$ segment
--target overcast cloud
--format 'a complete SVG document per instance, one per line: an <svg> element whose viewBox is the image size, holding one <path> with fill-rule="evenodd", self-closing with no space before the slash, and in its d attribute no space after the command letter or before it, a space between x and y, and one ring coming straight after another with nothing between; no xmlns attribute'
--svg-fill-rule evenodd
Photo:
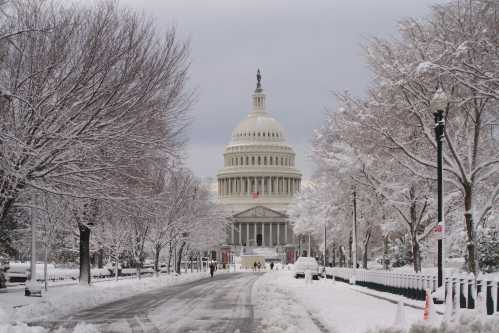
<svg viewBox="0 0 499 333"><path fill-rule="evenodd" d="M313 166L307 157L313 130L321 125L326 109L334 109L334 99L330 92L348 90L357 95L362 95L369 81L369 73L364 63L361 46L367 36L397 36L397 20L410 16L422 17L429 14L429 6L437 0L246 0L123 0L124 3L153 15L165 26L176 24L180 37L190 39L192 64L190 84L198 90L198 101L193 109L194 122L189 130L190 137L188 164L199 177L213 177L222 166L224 145L228 143L232 129L251 109L251 95L255 87L256 68L261 68L263 77L262 83L267 96L267 111L283 125L297 154L297 165L308 179L311 175Z"/></svg>

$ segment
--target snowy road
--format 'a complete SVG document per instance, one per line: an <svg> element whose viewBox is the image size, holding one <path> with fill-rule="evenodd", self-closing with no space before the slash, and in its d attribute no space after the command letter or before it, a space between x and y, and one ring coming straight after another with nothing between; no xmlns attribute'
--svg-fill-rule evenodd
<svg viewBox="0 0 499 333"><path fill-rule="evenodd" d="M68 329L82 322L95 325L102 332L231 332L252 332L254 327L253 304L251 297L253 284L259 278L260 274L247 273L217 274L213 279L208 278L151 291L85 310L63 319L45 323L36 323L52 330L62 327Z"/></svg>

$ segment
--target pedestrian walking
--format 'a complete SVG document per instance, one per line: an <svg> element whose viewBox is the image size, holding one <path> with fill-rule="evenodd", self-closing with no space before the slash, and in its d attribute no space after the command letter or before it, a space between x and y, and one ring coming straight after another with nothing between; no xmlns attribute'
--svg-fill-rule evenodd
<svg viewBox="0 0 499 333"><path fill-rule="evenodd" d="M261 267L261 263L259 262L258 261L257 268L258 266L258 271L260 271Z"/></svg>
<svg viewBox="0 0 499 333"><path fill-rule="evenodd" d="M253 271L256 272L257 268L257 263L255 260L253 267Z"/></svg>
<svg viewBox="0 0 499 333"><path fill-rule="evenodd" d="M273 270L274 266L274 262L271 262L270 264L271 272Z"/></svg>
<svg viewBox="0 0 499 333"><path fill-rule="evenodd" d="M210 276L212 277L214 276L215 266L214 262L211 262L209 267L210 269Z"/></svg>

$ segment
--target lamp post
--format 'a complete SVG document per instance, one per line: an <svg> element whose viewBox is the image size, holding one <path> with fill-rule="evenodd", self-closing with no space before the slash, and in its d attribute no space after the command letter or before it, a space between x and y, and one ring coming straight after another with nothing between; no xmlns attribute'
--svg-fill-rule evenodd
<svg viewBox="0 0 499 333"><path fill-rule="evenodd" d="M325 273L326 264L327 242L327 221L325 218L324 229L324 246L323 261L324 271Z"/></svg>
<svg viewBox="0 0 499 333"><path fill-rule="evenodd" d="M445 226L443 212L443 145L445 124L443 116L445 108L447 107L448 101L447 95L440 86L435 93L431 101L431 108L434 113L435 127L435 132L437 147L437 212L438 224L435 231L439 234L438 243L438 285L440 288L443 284L444 254L444 244Z"/></svg>
<svg viewBox="0 0 499 333"><path fill-rule="evenodd" d="M356 276L357 260L357 225L356 204L356 190L354 186L353 189L353 219L352 224L353 222L352 229L352 257L353 275L350 281L351 285L356 283L356 279L355 274Z"/></svg>

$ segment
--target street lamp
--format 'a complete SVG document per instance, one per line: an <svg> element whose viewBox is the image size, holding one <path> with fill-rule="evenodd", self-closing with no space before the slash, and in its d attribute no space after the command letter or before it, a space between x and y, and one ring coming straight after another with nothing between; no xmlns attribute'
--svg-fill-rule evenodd
<svg viewBox="0 0 499 333"><path fill-rule="evenodd" d="M435 231L439 234L438 245L438 285L440 288L443 284L444 249L444 242L445 226L443 212L443 153L442 151L443 145L445 124L443 115L448 103L448 97L441 87L439 86L431 101L430 106L434 114L435 126L435 133L437 145L437 212L438 224Z"/></svg>
<svg viewBox="0 0 499 333"><path fill-rule="evenodd" d="M352 229L352 257L353 275L350 281L351 285L356 283L356 279L355 274L356 276L357 260L357 222L356 201L356 189L353 185L352 189L353 191L353 219L352 224L353 222Z"/></svg>
<svg viewBox="0 0 499 333"><path fill-rule="evenodd" d="M327 246L327 219L325 219L324 224L324 246L323 261L324 271L325 273L326 264Z"/></svg>

